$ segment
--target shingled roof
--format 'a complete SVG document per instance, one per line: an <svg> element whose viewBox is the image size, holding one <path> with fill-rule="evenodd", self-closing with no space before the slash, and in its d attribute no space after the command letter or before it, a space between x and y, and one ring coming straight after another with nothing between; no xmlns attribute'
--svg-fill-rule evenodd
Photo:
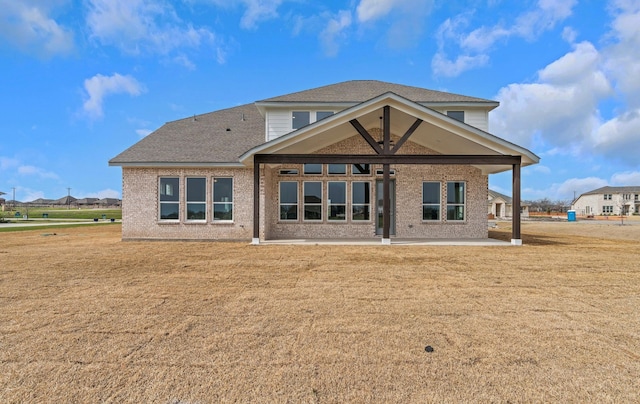
<svg viewBox="0 0 640 404"><path fill-rule="evenodd" d="M110 164L115 165L125 164L144 165L152 165L156 163L189 163L190 165L220 163L236 163L241 154L265 141L264 129L265 121L253 103L209 113L167 123L160 128L114 158L110 160Z"/></svg>
<svg viewBox="0 0 640 404"><path fill-rule="evenodd" d="M444 104L449 103L475 103L492 108L499 104L494 101L397 84L371 80L353 80L271 98L254 103L195 116L167 123L109 161L109 165L149 166L189 164L188 166L230 164L239 164L239 156L251 149L265 143L265 119L258 108L260 104L279 103L323 103L358 104L386 93L391 92L418 103Z"/></svg>
<svg viewBox="0 0 640 404"><path fill-rule="evenodd" d="M606 186L587 192L583 193L582 195L606 194L627 193L640 193L640 186L622 186L616 187L610 186Z"/></svg>
<svg viewBox="0 0 640 404"><path fill-rule="evenodd" d="M498 105L495 101L479 98L421 88L373 80L354 80L334 84L262 100L257 102L332 102L347 103L351 102L358 103L363 102L385 93L391 92L418 103L488 103Z"/></svg>

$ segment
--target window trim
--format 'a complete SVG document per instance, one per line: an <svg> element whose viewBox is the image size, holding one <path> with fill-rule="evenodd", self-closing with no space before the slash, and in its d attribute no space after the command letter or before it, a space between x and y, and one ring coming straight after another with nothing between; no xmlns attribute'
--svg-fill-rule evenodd
<svg viewBox="0 0 640 404"><path fill-rule="evenodd" d="M212 215L211 219L212 223L233 223L235 219L235 203L234 199L235 189L235 184L234 177L230 176L212 176L211 195L212 199L211 208ZM216 202L215 191L215 185L218 179L231 179L231 200L226 202ZM215 213L215 209L216 205L231 205L231 219L216 219Z"/></svg>
<svg viewBox="0 0 640 404"><path fill-rule="evenodd" d="M350 208L351 214L351 221L358 223L364 223L371 222L373 217L371 208L372 204L372 192L371 181L351 181L351 210ZM369 189L368 196L369 200L368 203L354 203L354 186L357 184L366 184ZM354 207L359 207L357 206L367 207L368 215L368 219L358 219L354 218Z"/></svg>
<svg viewBox="0 0 640 404"><path fill-rule="evenodd" d="M443 217L442 212L442 181L422 181L422 222L429 223L438 223L442 222ZM426 184L437 184L438 188L438 203L425 203L425 197L424 193ZM425 206L437 206L438 212L438 219L425 219L424 210Z"/></svg>
<svg viewBox="0 0 640 404"><path fill-rule="evenodd" d="M347 195L347 181L327 181L327 222L334 223L346 223L348 214L347 211L348 202ZM339 183L344 184L344 203L331 203L330 196L330 192L331 184L335 183ZM344 206L344 215L341 219L338 216L334 217L331 214L331 209L334 205L335 207Z"/></svg>
<svg viewBox="0 0 640 404"><path fill-rule="evenodd" d="M304 163L303 166L303 175L320 176L322 176L324 173L324 164L314 163ZM320 170L319 174L318 172L308 173L306 170L307 166L311 166L309 165L318 165L320 166Z"/></svg>
<svg viewBox="0 0 640 404"><path fill-rule="evenodd" d="M185 222L194 223L206 223L207 219L207 181L207 177L195 176L185 176L185 202L184 206L185 212L184 219L185 217ZM204 180L204 201L189 201L189 180L193 180L195 179ZM192 204L204 204L204 219L189 219L189 205Z"/></svg>
<svg viewBox="0 0 640 404"><path fill-rule="evenodd" d="M181 210L180 206L181 202L180 193L180 182L181 178L178 176L158 176L158 190L157 194L158 206L158 212L157 221L164 223L179 223L181 219ZM177 201L162 201L162 179L174 179L178 180L176 189L177 195ZM162 204L173 205L177 205L178 218L174 219L168 218L162 218Z"/></svg>
<svg viewBox="0 0 640 404"><path fill-rule="evenodd" d="M324 181L302 181L302 203L303 207L302 222L322 222L324 219L323 210L324 202L323 191L324 185L323 187ZM320 203L307 203L306 198L306 184L320 184ZM320 206L320 219L306 219L306 206Z"/></svg>
<svg viewBox="0 0 640 404"><path fill-rule="evenodd" d="M278 181L278 222L286 222L290 223L299 221L299 212L300 200L299 191L300 193L299 186L299 181ZM282 203L282 185L280 185L284 183L292 183L296 185L296 203ZM282 219L282 205L290 205L295 206L296 218L294 219Z"/></svg>
<svg viewBox="0 0 640 404"><path fill-rule="evenodd" d="M347 164L343 163L338 163L336 164L326 164L327 170L327 175L330 176L346 176L347 174ZM344 171L336 173L337 172L331 172L331 166L342 166L344 167Z"/></svg>
<svg viewBox="0 0 640 404"><path fill-rule="evenodd" d="M466 222L467 218L466 215L467 211L466 207L467 201L467 181L447 181L446 196L446 221L449 222L456 222L454 223ZM450 203L448 198L449 190L449 184L454 184L456 183L460 183L464 185L463 198L463 203ZM449 219L449 207L455 207L457 206L462 206L463 210L463 214L461 219Z"/></svg>

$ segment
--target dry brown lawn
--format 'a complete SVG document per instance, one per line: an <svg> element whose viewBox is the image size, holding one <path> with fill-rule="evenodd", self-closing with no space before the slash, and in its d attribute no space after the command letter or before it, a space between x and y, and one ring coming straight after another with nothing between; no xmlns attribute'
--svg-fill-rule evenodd
<svg viewBox="0 0 640 404"><path fill-rule="evenodd" d="M611 223L527 223L522 224L524 247L506 247L250 245L243 243L171 242L121 242L119 225L65 229L0 234L0 402L147 402L170 403L246 402L640 402L640 221L626 227ZM491 232L493 237L510 238L508 222Z"/></svg>

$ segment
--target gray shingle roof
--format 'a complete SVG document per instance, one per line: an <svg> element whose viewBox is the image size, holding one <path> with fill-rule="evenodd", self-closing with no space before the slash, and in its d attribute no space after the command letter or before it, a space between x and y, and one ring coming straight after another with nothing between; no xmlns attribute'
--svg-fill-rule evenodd
<svg viewBox="0 0 640 404"><path fill-rule="evenodd" d="M498 105L494 101L414 87L372 80L359 80L339 83L259 101L255 104L249 104L174 121L167 123L109 161L110 165L169 165L176 164L201 165L227 163L239 163L239 156L251 149L265 142L265 120L256 105L262 102L319 102L360 103L390 92L419 103L488 103Z"/></svg>
<svg viewBox="0 0 640 404"><path fill-rule="evenodd" d="M418 103L464 103L468 102L475 103L497 103L491 100L438 91L392 83L373 80L353 80L329 85L312 89L275 97L259 101L262 102L363 102L385 93L391 92Z"/></svg>
<svg viewBox="0 0 640 404"><path fill-rule="evenodd" d="M616 187L610 186L606 186L587 192L583 193L582 195L604 194L629 193L640 193L640 186L624 186Z"/></svg>
<svg viewBox="0 0 640 404"><path fill-rule="evenodd" d="M138 164L169 163L222 163L237 162L239 156L248 150L263 143L265 139L265 121L253 103L209 113L179 120L167 123L117 156L110 160L110 164L121 164L134 163Z"/></svg>

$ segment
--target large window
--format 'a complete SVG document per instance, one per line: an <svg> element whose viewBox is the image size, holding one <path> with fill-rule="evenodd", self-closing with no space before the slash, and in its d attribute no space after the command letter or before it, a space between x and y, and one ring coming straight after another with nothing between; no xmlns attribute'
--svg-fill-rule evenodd
<svg viewBox="0 0 640 404"><path fill-rule="evenodd" d="M233 179L229 177L218 177L213 179L213 221L233 221Z"/></svg>
<svg viewBox="0 0 640 404"><path fill-rule="evenodd" d="M293 111L292 114L292 129L298 129L303 127L309 125L310 121L310 112L308 111Z"/></svg>
<svg viewBox="0 0 640 404"><path fill-rule="evenodd" d="M345 175L346 173L346 164L328 164L328 174L333 175Z"/></svg>
<svg viewBox="0 0 640 404"><path fill-rule="evenodd" d="M371 173L370 165L368 164L352 164L352 174L355 175L370 175Z"/></svg>
<svg viewBox="0 0 640 404"><path fill-rule="evenodd" d="M464 122L465 115L464 111L447 111L447 116L451 117L452 118L461 122Z"/></svg>
<svg viewBox="0 0 640 404"><path fill-rule="evenodd" d="M370 211L371 197L370 182L352 182L352 220L357 221L366 221L370 220Z"/></svg>
<svg viewBox="0 0 640 404"><path fill-rule="evenodd" d="M323 171L323 166L322 164L310 163L306 163L308 164L304 164L303 171L304 175L321 175Z"/></svg>
<svg viewBox="0 0 640 404"><path fill-rule="evenodd" d="M159 198L160 210L160 220L179 220L179 213L180 209L179 204L179 178L163 177L160 180Z"/></svg>
<svg viewBox="0 0 640 404"><path fill-rule="evenodd" d="M424 221L440 221L440 210L441 208L440 203L441 187L440 182L423 182L422 199L422 217Z"/></svg>
<svg viewBox="0 0 640 404"><path fill-rule="evenodd" d="M465 220L465 182L447 182L447 221L461 221Z"/></svg>
<svg viewBox="0 0 640 404"><path fill-rule="evenodd" d="M328 182L328 219L336 221L339 220L341 221L346 220L346 182L342 181L334 181L332 182Z"/></svg>
<svg viewBox="0 0 640 404"><path fill-rule="evenodd" d="M304 220L309 221L318 221L322 220L322 182L303 182L304 204Z"/></svg>
<svg viewBox="0 0 640 404"><path fill-rule="evenodd" d="M280 220L293 221L298 220L298 182L290 181L282 181L280 184Z"/></svg>
<svg viewBox="0 0 640 404"><path fill-rule="evenodd" d="M330 116L334 114L334 112L332 111L317 111L316 114L316 121L318 121L325 118Z"/></svg>
<svg viewBox="0 0 640 404"><path fill-rule="evenodd" d="M206 220L206 178L186 178L186 220Z"/></svg>

